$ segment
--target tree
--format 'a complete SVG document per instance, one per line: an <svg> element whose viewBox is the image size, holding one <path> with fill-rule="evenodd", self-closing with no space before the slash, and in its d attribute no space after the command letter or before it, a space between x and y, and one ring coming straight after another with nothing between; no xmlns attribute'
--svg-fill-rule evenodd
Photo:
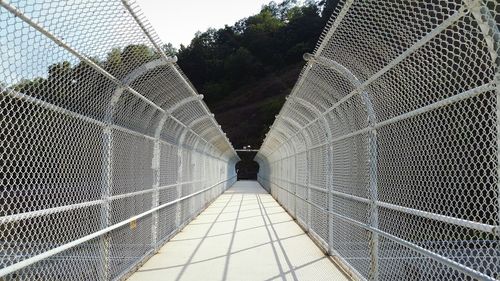
<svg viewBox="0 0 500 281"><path fill-rule="evenodd" d="M162 46L162 50L169 56L173 56L177 55L178 51L171 43L168 43Z"/></svg>
<svg viewBox="0 0 500 281"><path fill-rule="evenodd" d="M297 0L286 0L280 3L272 2L262 7L259 13L240 20L233 25L218 29L211 28L203 32L197 32L188 46L181 45L178 50L171 44L166 44L161 47L167 55L177 55L178 63L200 93L204 94L208 104L216 113L219 108L227 108L222 103L232 100L256 101L269 98L273 101L273 106L267 106L263 103L259 105L262 115L266 117L262 124L246 134L256 138L245 140L252 145L258 147L262 139L259 134L267 128L284 101L284 96L288 94L296 79L288 77L297 74L303 64L302 55L306 52L312 52L323 29L331 14L338 4L338 0L306 0L304 4L299 4ZM104 109L93 106L87 106L89 100L98 100L104 97L103 93L114 89L110 81L83 61L73 66L66 61L50 65L47 78L38 78L22 81L13 86L15 90L55 104L71 101L73 107L83 111L87 114L98 116ZM110 50L105 60L93 58L92 61L119 79L122 79L137 67L160 57L157 51L145 45L131 45ZM269 77L286 77L286 81L269 81ZM232 134L231 128L224 128L233 140L240 136ZM6 86L0 85L0 92ZM224 127L225 120L219 120Z"/></svg>
<svg viewBox="0 0 500 281"><path fill-rule="evenodd" d="M319 2L318 6L322 8L322 11L321 15L325 22L326 23L332 14L339 3L339 0L323 0Z"/></svg>
<svg viewBox="0 0 500 281"><path fill-rule="evenodd" d="M326 23L338 0L308 0L303 4L299 4L297 0L286 0L281 3L271 2L267 5L263 6L260 12L238 21L233 25L218 29L209 29L204 32L198 32L195 37L188 46L181 46L178 53L179 64L198 90L204 95L208 105L218 116L228 110L227 103L233 101L251 101L256 102L272 95L283 97L288 94L297 77L289 78L292 73L298 73L303 64L302 55L306 52L312 52ZM262 140L261 132L271 124L275 115L284 102L284 98L278 98L272 107L266 107L264 103L258 106L266 117L261 126L249 127L248 132L242 132L236 128L226 127L226 124L241 123L222 118L218 120L234 143L243 138L257 148ZM283 77L283 73L287 72L286 81L269 81L268 77ZM248 135L252 135L254 139L247 139ZM249 92L247 88L256 89Z"/></svg>

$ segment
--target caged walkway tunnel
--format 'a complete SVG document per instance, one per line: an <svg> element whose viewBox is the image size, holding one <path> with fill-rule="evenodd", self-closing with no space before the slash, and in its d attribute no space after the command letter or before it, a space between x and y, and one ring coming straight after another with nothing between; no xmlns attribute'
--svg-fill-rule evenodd
<svg viewBox="0 0 500 281"><path fill-rule="evenodd" d="M0 280L211 280L500 280L500 141L500 3L494 0L400 1L340 1L313 52L304 55L306 65L255 157L259 165L258 181L236 181L235 166L240 159L203 100L177 65L175 57L169 56L135 2L124 0L52 1L0 0Z"/></svg>

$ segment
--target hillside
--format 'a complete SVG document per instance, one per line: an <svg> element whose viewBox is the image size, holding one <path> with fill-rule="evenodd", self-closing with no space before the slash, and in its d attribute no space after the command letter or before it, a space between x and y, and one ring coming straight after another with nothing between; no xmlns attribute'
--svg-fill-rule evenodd
<svg viewBox="0 0 500 281"><path fill-rule="evenodd" d="M288 69L273 73L263 78L243 86L237 89L228 98L209 104L217 119L232 142L234 146L239 148L246 145L250 145L255 148L259 147L270 126L281 108L285 100L285 96L289 94L293 86L296 81L303 64L299 63L292 66Z"/></svg>
<svg viewBox="0 0 500 281"><path fill-rule="evenodd" d="M232 26L197 33L189 45L176 50L170 43L162 47L171 55L177 55L179 65L200 94L204 95L205 101L226 133L236 149L250 144L254 148L259 148L268 130L285 101L285 96L290 93L304 64L302 55L307 52L313 52L316 42L339 0L309 0L300 3L296 0L286 0L279 4L272 2L262 7L259 13L240 20ZM107 90L104 77L96 77L93 84L80 89L77 82L82 81L93 71L84 61L72 65L68 60L49 65L47 77L36 77L32 79L24 79L10 87L16 91L44 100L51 101L60 96L69 96L74 92L78 92L80 97L90 99ZM158 52L145 45L129 45L122 48L115 48L110 51L105 59L92 58L94 62L113 76L122 79L139 65L158 58ZM3 84L0 80L0 91L4 88Z"/></svg>
<svg viewBox="0 0 500 281"><path fill-rule="evenodd" d="M199 92L205 96L205 101L228 136L235 148L241 148L246 145L250 145L254 148L260 147L265 135L285 101L285 97L292 89L304 64L301 56L307 52L313 52L316 43L338 0L309 0L302 4L294 0L287 0L279 4L272 2L262 7L260 13L241 20L232 26L226 26L221 29L209 29L203 33L199 32L188 46L181 46L180 50L173 49L171 45L165 47L166 51L177 55L179 59L178 63Z"/></svg>

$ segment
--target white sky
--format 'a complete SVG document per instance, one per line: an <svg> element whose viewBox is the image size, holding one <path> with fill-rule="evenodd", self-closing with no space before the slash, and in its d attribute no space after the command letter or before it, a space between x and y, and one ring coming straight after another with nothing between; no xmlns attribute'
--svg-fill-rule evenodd
<svg viewBox="0 0 500 281"><path fill-rule="evenodd" d="M187 46L197 31L205 31L210 27L221 28L225 25L232 25L238 20L249 16L258 13L263 5L268 3L272 0L135 0L140 6L145 15L153 26L161 39L165 43L172 43L177 49L181 43ZM279 4L283 0L274 0Z"/></svg>

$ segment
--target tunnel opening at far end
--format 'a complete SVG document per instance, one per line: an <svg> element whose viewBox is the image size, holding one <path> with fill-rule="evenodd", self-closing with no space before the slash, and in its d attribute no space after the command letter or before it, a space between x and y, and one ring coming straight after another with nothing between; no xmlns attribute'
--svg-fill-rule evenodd
<svg viewBox="0 0 500 281"><path fill-rule="evenodd" d="M241 160L236 163L237 180L257 180L257 175L259 171L259 165L254 159L256 152L254 151L237 151L238 155Z"/></svg>

